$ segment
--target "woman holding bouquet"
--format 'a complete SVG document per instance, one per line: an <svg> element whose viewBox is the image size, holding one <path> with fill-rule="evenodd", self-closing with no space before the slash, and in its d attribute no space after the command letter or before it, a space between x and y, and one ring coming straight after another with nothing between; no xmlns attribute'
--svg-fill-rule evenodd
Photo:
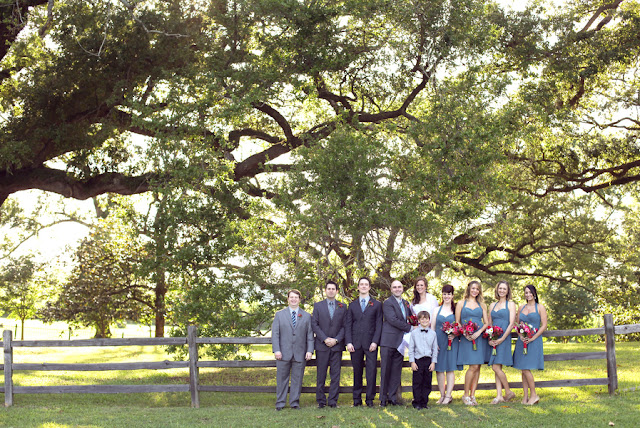
<svg viewBox="0 0 640 428"><path fill-rule="evenodd" d="M513 358L511 348L511 332L515 324L516 312L516 308L515 304L512 300L512 294L510 286L507 281L499 281L496 286L494 291L494 295L497 301L491 304L489 308L489 320L492 327L499 327L503 333L493 340L490 336L488 344L492 350L488 363L492 368L495 374L497 396L492 400L492 404L497 404L505 401L509 401L515 398L515 393L511 390L502 366L513 366ZM502 391L503 386L505 393L503 398Z"/></svg>
<svg viewBox="0 0 640 428"><path fill-rule="evenodd" d="M469 365L467 372L465 374L465 385L463 399L464 405L478 405L475 396L475 392L478 384L481 365L487 362L486 355L488 355L488 343L481 335L488 325L487 310L483 300L481 284L478 280L473 280L468 284L463 301L457 303L456 308L456 321L462 325L464 333L459 345L457 359L457 365Z"/></svg>
<svg viewBox="0 0 640 428"><path fill-rule="evenodd" d="M440 398L436 404L449 404L452 400L452 393L455 383L455 370L462 370L462 366L457 364L457 357L459 342L459 338L453 334L448 334L444 332L443 327L446 323L447 328L453 330L455 322L455 314L454 289L452 285L447 284L442 287L442 303L435 310L436 316L431 317L432 328L436 333L439 350L438 355L438 359L435 365L436 376L440 393Z"/></svg>
<svg viewBox="0 0 640 428"><path fill-rule="evenodd" d="M533 405L538 403L540 399L535 390L535 383L531 370L535 369L544 370L544 365L542 335L547 327L547 313L545 307L539 304L537 292L536 288L532 285L527 285L524 290L524 294L526 303L520 307L518 314L517 323L518 337L513 356L514 362L513 367L522 371L522 381L524 394L522 404ZM528 334L523 330L529 330Z"/></svg>

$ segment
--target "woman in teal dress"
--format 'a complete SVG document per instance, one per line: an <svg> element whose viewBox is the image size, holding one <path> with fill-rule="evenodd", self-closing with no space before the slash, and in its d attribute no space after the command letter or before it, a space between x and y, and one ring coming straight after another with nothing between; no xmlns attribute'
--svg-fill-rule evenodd
<svg viewBox="0 0 640 428"><path fill-rule="evenodd" d="M531 370L537 369L544 370L544 362L542 336L547 327L547 313L545 307L539 304L537 292L536 288L532 285L527 285L524 290L526 304L522 305L518 312L518 317L516 321L516 327L520 322L524 322L538 329L536 333L531 338L524 336L519 333L513 356L514 363L513 367L522 371L522 381L524 394L522 404L532 405L537 404L541 398L536 394L534 379ZM524 353L524 344L527 343L527 354Z"/></svg>
<svg viewBox="0 0 640 428"><path fill-rule="evenodd" d="M431 316L432 328L436 333L439 348L437 361L435 365L436 376L440 393L440 398L436 404L450 404L452 400L452 393L455 383L455 370L462 370L462 366L457 364L457 358L459 342L459 337L451 336L451 350L447 350L449 337L442 331L442 327L445 322L455 323L455 304L453 299L454 293L453 285L447 284L442 287L442 302L434 311L435 316Z"/></svg>
<svg viewBox="0 0 640 428"><path fill-rule="evenodd" d="M482 338L482 334L488 325L487 309L483 299L481 285L479 281L473 280L468 285L464 296L464 300L457 303L456 308L456 321L463 326L469 321L473 321L478 325L478 329L472 333L465 332L461 340L458 348L457 365L469 365L467 372L465 374L465 383L464 394L462 400L465 405L477 405L475 394L479 379L481 365L487 362L488 348L488 344L486 339ZM473 340L476 344L476 349L473 349Z"/></svg>
<svg viewBox="0 0 640 428"><path fill-rule="evenodd" d="M511 332L515 324L516 312L516 307L512 299L512 294L510 286L507 281L499 281L496 286L494 291L494 295L497 301L491 304L489 308L489 320L491 326L499 326L503 331L502 336L495 340L489 340L489 346L496 349L496 355L491 355L488 363L492 368L495 374L497 396L492 400L492 404L497 404L506 401L510 401L515 398L515 394L510 388L502 366L513 366L513 359L511 347ZM502 391L503 387L505 391L503 398Z"/></svg>

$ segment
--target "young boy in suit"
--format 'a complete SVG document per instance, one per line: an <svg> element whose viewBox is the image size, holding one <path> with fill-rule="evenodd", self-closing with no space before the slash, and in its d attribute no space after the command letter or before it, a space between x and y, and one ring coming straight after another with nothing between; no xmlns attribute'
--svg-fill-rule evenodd
<svg viewBox="0 0 640 428"><path fill-rule="evenodd" d="M409 344L409 359L413 373L412 383L413 395L413 407L418 410L423 409L428 409L428 400L432 387L432 374L437 360L438 348L436 332L429 328L430 324L430 316L428 311L420 311L417 315L419 326L411 332Z"/></svg>

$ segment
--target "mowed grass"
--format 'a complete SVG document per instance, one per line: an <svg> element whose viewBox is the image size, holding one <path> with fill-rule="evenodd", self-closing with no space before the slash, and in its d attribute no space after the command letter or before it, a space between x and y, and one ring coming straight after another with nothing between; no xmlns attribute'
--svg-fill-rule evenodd
<svg viewBox="0 0 640 428"><path fill-rule="evenodd" d="M536 427L541 426L599 426L634 427L640 425L640 358L638 343L616 343L620 392L610 397L605 386L542 388L538 392L542 399L538 406L521 406L522 390L516 390L517 400L496 407L489 404L496 391L477 391L478 407L467 407L461 404L462 391L454 391L454 404L444 407L434 405L439 395L434 381L433 404L429 410L416 411L410 407L411 393L404 392L405 406L382 408L351 408L351 394L341 394L338 409L316 409L314 394L303 394L299 411L286 409L279 413L274 410L275 395L260 393L200 393L200 409L190 408L190 393L108 394L14 394L14 406L0 410L0 426L7 427L233 427L285 425L289 426L348 427L392 426L415 427L472 426L476 427L501 426ZM184 384L188 382L188 372L185 368L157 371L53 372L15 372L14 378L15 385L146 384ZM89 347L85 348L14 348L14 362L80 363L142 361L160 361L173 359L157 347ZM200 369L200 384L235 385L275 385L275 369L258 368L254 369ZM547 362L544 371L534 373L536 380L544 380L606 377L606 364L603 359L565 362ZM605 344L567 344L545 343L545 353L603 351ZM256 360L273 359L269 346L254 346L251 357ZM305 375L304 386L315 386L315 368L308 368ZM493 371L486 366L482 368L480 382L493 382ZM342 384L351 385L352 371L343 367ZM507 368L508 379L520 382L520 372ZM410 385L411 373L407 367L403 371L403 385ZM462 383L464 372L458 372L455 382Z"/></svg>

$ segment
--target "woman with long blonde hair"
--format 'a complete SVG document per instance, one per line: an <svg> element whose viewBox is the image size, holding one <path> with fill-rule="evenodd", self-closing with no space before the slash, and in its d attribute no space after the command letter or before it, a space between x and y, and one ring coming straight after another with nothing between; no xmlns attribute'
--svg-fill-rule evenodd
<svg viewBox="0 0 640 428"><path fill-rule="evenodd" d="M490 347L494 348L496 355L491 354L488 364L494 370L497 395L491 402L493 404L498 404L505 401L510 401L515 397L515 393L511 390L502 366L513 366L513 359L511 343L511 332L515 324L516 312L516 307L512 299L511 287L507 281L499 281L496 286L494 292L494 297L498 300L491 304L488 311L490 325L502 328L503 334L498 338L494 340L489 340ZM503 397L502 390L504 387L505 393Z"/></svg>
<svg viewBox="0 0 640 428"><path fill-rule="evenodd" d="M482 334L488 326L487 308L482 295L482 288L479 281L474 280L469 283L465 292L464 299L456 304L456 321L464 327L470 321L478 325L474 332L465 331L460 340L458 351L457 364L469 366L465 376L465 381L464 394L462 400L465 405L477 405L475 394L479 379L481 365L487 362L488 358L488 344L486 339L482 338Z"/></svg>

